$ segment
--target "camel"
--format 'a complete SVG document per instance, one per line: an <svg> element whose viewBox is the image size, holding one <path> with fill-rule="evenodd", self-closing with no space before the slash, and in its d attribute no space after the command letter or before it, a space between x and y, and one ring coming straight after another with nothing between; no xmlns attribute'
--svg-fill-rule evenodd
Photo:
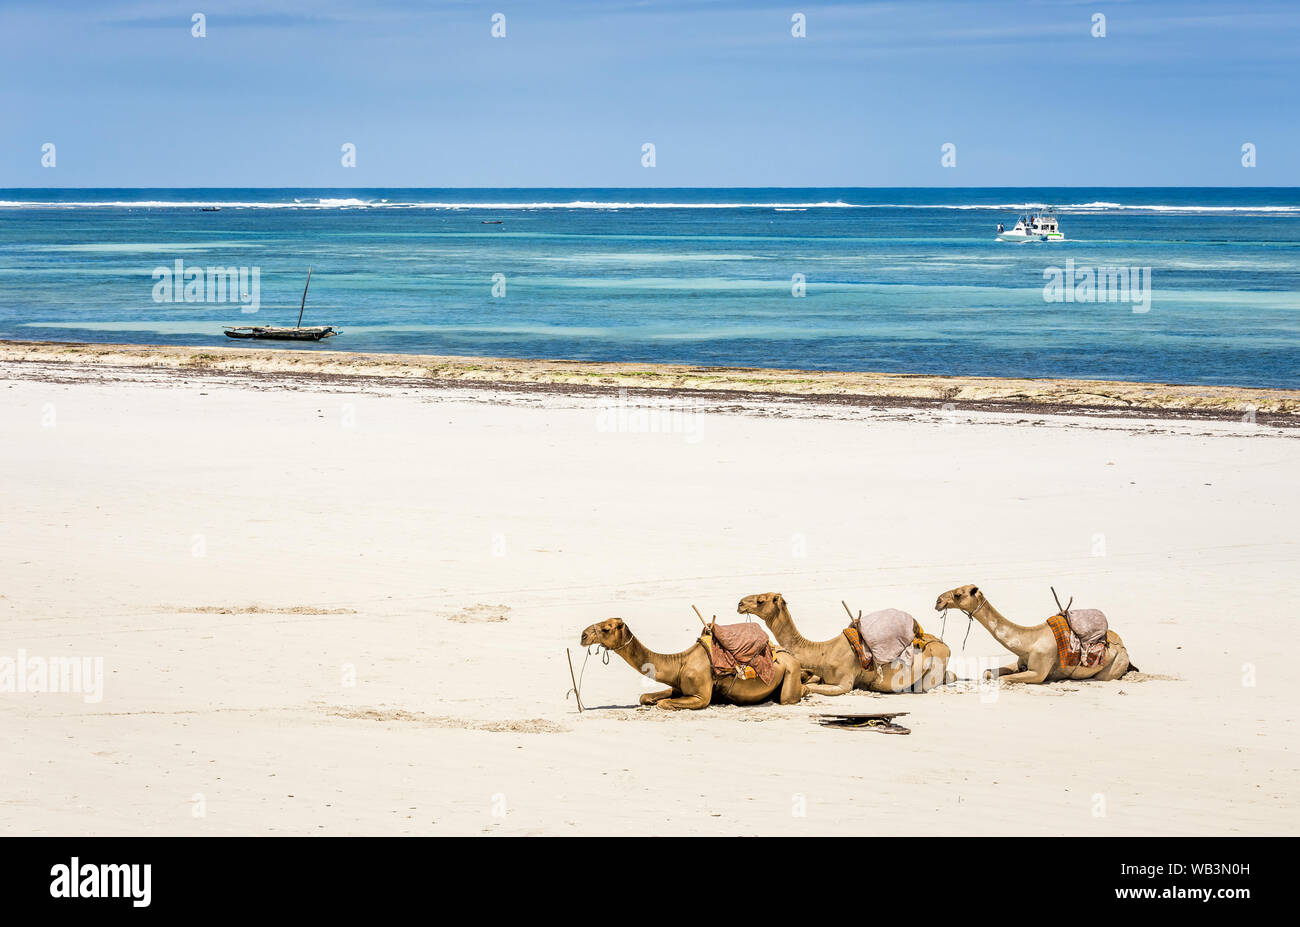
<svg viewBox="0 0 1300 927"><path fill-rule="evenodd" d="M757 704L775 697L781 705L797 704L806 693L799 664L792 654L783 650L773 652L775 673L770 684L760 678L744 679L734 676L715 677L710 654L698 639L693 646L676 654L662 654L651 651L637 639L621 618L611 618L587 627L581 635L581 646L600 645L620 656L636 671L671 687L663 690L641 694L639 703L669 710L698 710L716 702L742 705Z"/></svg>
<svg viewBox="0 0 1300 927"><path fill-rule="evenodd" d="M808 682L807 687L811 693L831 696L842 695L856 688L885 693L898 693L906 690L920 692L954 681L956 677L945 668L952 652L945 643L933 635L923 634L924 647L919 654L914 654L911 664L876 664L871 670L863 670L853 647L843 633L827 641L809 641L801 635L795 625L783 596L778 593L765 593L747 596L739 601L737 612L757 615L769 627L780 644L789 649L803 669L821 678L821 682Z"/></svg>
<svg viewBox="0 0 1300 927"><path fill-rule="evenodd" d="M1129 655L1120 637L1112 631L1108 631L1106 649L1101 661L1095 666L1061 666L1055 635L1046 623L1025 627L1011 622L991 605L976 585L963 585L938 596L935 607L938 612L952 607L961 610L984 626L1002 646L1017 656L1016 661L995 671L987 670L985 680L1002 678L1007 683L1039 684L1047 681L1096 679L1109 681L1120 678L1129 670L1138 671L1130 662Z"/></svg>

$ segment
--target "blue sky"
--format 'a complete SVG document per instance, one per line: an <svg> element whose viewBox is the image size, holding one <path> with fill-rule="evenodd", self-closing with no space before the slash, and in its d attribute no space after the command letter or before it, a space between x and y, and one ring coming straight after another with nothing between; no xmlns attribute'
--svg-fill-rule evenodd
<svg viewBox="0 0 1300 927"><path fill-rule="evenodd" d="M4 2L0 17L0 186L918 186L1295 185L1300 181L1300 4L1290 0L1148 2L920 0L840 3L756 0L491 0L487 2L218 2ZM41 168L41 145L56 143L57 167ZM793 13L806 14L807 38L791 37ZM1241 145L1256 145L1257 168L1241 167ZM205 13L207 37L191 37L191 15ZM940 166L941 145L956 145L957 167ZM357 167L342 167L340 146L356 144ZM656 167L641 167L641 145L656 144ZM506 38L489 34L495 11L506 15ZM1106 38L1091 36L1093 13L1106 15Z"/></svg>

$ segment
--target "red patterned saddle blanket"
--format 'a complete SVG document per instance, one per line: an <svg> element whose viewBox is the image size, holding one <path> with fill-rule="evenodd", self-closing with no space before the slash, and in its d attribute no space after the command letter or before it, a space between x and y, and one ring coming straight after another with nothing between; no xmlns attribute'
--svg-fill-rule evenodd
<svg viewBox="0 0 1300 927"><path fill-rule="evenodd" d="M1059 662L1062 667L1082 666L1086 668L1099 665L1103 658L1106 648L1109 635L1104 628L1101 637L1085 644L1071 627L1065 616L1058 614L1048 618L1046 622L1053 632L1057 645Z"/></svg>
<svg viewBox="0 0 1300 927"><path fill-rule="evenodd" d="M765 684L770 684L774 677L774 656L771 643L763 627L753 621L728 625L712 625L712 635L706 634L700 639L709 650L715 677L733 675L743 679L760 678Z"/></svg>
<svg viewBox="0 0 1300 927"><path fill-rule="evenodd" d="M870 670L874 664L874 660L864 647L856 620L842 632L848 640L856 655L861 668L865 670Z"/></svg>

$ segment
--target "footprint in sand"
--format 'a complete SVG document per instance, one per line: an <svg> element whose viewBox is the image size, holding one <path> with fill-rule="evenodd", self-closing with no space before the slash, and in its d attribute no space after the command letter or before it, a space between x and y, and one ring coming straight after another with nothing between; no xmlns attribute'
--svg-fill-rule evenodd
<svg viewBox="0 0 1300 927"><path fill-rule="evenodd" d="M170 612L190 614L267 614L290 615L333 615L356 614L355 609L341 608L330 609L307 606L277 607L264 607L255 605L237 606L209 606L166 608Z"/></svg>
<svg viewBox="0 0 1300 927"><path fill-rule="evenodd" d="M491 623L507 621L511 610L509 606L501 605L476 604L461 609L447 616L447 620L460 623Z"/></svg>
<svg viewBox="0 0 1300 927"><path fill-rule="evenodd" d="M499 720L481 720L440 716L402 710L354 709L335 708L326 711L330 715L352 720L412 723L420 726L504 733L560 733L569 730L565 726L542 718Z"/></svg>

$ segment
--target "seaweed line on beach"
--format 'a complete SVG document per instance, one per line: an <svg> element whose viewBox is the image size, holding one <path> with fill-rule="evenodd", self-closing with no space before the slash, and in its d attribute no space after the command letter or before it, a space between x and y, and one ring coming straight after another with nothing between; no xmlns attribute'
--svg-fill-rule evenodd
<svg viewBox="0 0 1300 927"><path fill-rule="evenodd" d="M1300 390L1059 379L1003 378L612 363L253 349L0 341L0 362L111 369L134 380L126 371L148 370L206 377L235 375L269 385L401 387L442 390L485 390L496 393L645 398L700 401L926 410L930 412L1008 412L1105 417L1232 421L1248 415L1255 424L1293 427L1300 423ZM34 378L57 378L56 371L43 371Z"/></svg>

